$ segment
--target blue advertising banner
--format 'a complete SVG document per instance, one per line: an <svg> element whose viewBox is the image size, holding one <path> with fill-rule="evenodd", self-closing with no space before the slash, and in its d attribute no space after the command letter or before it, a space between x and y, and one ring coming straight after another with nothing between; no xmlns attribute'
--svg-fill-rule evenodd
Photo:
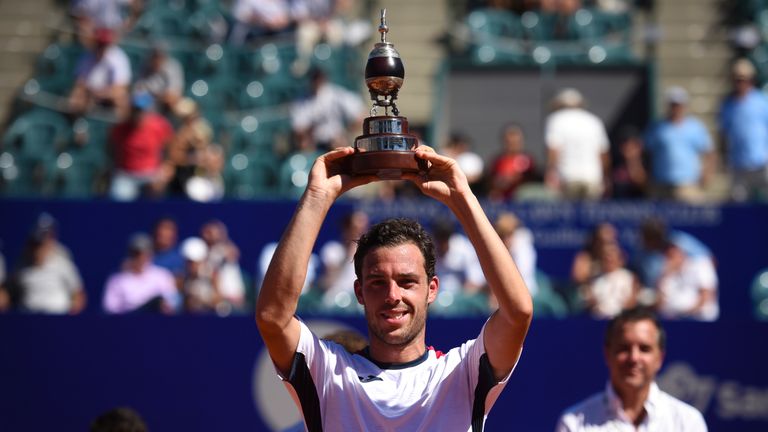
<svg viewBox="0 0 768 432"><path fill-rule="evenodd" d="M209 316L110 316L86 315L75 317L12 315L0 315L0 339L3 347L0 362L0 431L86 430L95 416L116 406L130 406L140 413L152 431L282 431L301 420L287 393L276 378L251 317L220 318ZM670 340L666 360L658 381L661 387L702 410L711 432L762 432L768 429L768 350L764 341L768 331L767 323L730 321L717 323L665 322ZM583 319L539 320L533 322L519 365L491 413L486 430L552 431L562 409L604 388L607 377L601 350L604 322ZM433 319L428 320L427 342L444 351L478 335L483 319ZM318 335L343 326L365 331L363 319L330 319L326 317L305 317Z"/></svg>
<svg viewBox="0 0 768 432"><path fill-rule="evenodd" d="M768 205L692 206L674 203L642 202L576 203L572 202L482 203L492 220L502 211L513 211L533 233L539 268L556 281L567 281L574 255L584 244L589 231L598 223L611 222L616 226L622 246L630 255L638 246L638 226L646 217L660 217L669 227L691 234L703 242L713 252L720 284L721 319L740 318L754 314L749 291L753 280L768 264ZM251 288L256 289L259 255L266 244L278 241L295 207L295 201L258 201L203 204L185 201L120 203L108 201L42 201L0 200L0 240L8 268L12 270L22 250L25 239L39 214L47 212L58 221L60 241L69 248L83 278L89 300L87 313L101 312L101 300L104 284L109 275L118 270L124 257L127 242L131 234L139 231L150 232L155 221L164 216L175 217L179 226L179 239L199 235L200 227L209 220L218 219L227 225L230 238L241 248L240 265L253 281ZM317 249L326 242L340 237L340 219L354 209L364 210L373 221L392 216L414 217L427 226L436 219L449 217L448 209L431 200L396 201L392 202L347 200L338 202L332 209L318 239Z"/></svg>

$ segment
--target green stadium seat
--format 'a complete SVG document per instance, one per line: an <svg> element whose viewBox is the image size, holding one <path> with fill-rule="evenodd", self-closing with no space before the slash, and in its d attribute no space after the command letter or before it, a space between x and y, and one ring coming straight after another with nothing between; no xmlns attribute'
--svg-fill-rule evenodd
<svg viewBox="0 0 768 432"><path fill-rule="evenodd" d="M225 192L228 197L238 199L251 199L259 197L272 196L276 195L275 181L276 175L276 168L279 164L274 158L267 154L257 154L235 153L228 159L224 172Z"/></svg>
<svg viewBox="0 0 768 432"><path fill-rule="evenodd" d="M305 153L297 152L290 155L284 160L280 166L278 174L278 184L280 193L284 196L293 198L301 196L306 187L310 169L315 160L321 154L318 152L309 152Z"/></svg>
<svg viewBox="0 0 768 432"><path fill-rule="evenodd" d="M25 157L35 157L54 154L56 150L66 145L70 138L71 127L66 117L57 112L42 108L35 108L22 114L13 121L3 136L3 149Z"/></svg>
<svg viewBox="0 0 768 432"><path fill-rule="evenodd" d="M540 270L536 270L536 280L538 287L538 291L533 298L534 312L534 316L538 317L565 318L569 315L569 310L565 301L554 288L550 277Z"/></svg>
<svg viewBox="0 0 768 432"><path fill-rule="evenodd" d="M762 321L768 321L768 267L758 272L754 278L751 285L751 294L753 305L755 318Z"/></svg>

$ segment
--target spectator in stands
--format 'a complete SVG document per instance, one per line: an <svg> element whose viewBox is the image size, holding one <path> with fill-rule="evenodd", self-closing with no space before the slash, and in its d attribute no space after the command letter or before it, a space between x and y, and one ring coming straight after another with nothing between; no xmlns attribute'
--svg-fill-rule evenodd
<svg viewBox="0 0 768 432"><path fill-rule="evenodd" d="M320 280L320 287L324 293L323 304L330 309L350 306L358 307L354 297L353 286L356 279L353 258L357 248L357 242L361 235L366 232L369 226L369 219L365 212L359 211L354 211L340 218L340 239L327 241L320 250L319 254L323 270Z"/></svg>
<svg viewBox="0 0 768 432"><path fill-rule="evenodd" d="M545 141L548 149L546 183L552 190L559 192L565 199L599 199L605 190L606 174L609 170L609 144L605 128L602 120L584 108L585 99L577 89L567 88L559 92L552 101L552 113L546 118L545 133Z"/></svg>
<svg viewBox="0 0 768 432"><path fill-rule="evenodd" d="M595 226L589 234L583 248L576 253L572 262L571 269L571 281L578 287L584 287L592 280L604 272L602 267L603 259L603 254L607 247L619 245L617 229L614 225L608 222L604 222Z"/></svg>
<svg viewBox="0 0 768 432"><path fill-rule="evenodd" d="M10 309L11 305L11 298L6 286L7 284L6 277L7 279L6 265L4 255L0 251L0 313L4 312Z"/></svg>
<svg viewBox="0 0 768 432"><path fill-rule="evenodd" d="M611 197L621 199L638 199L646 197L648 185L648 175L647 164L643 148L643 143L641 135L634 127L626 126L620 131L618 139L618 152L616 161L613 165L610 187L611 186Z"/></svg>
<svg viewBox="0 0 768 432"><path fill-rule="evenodd" d="M713 145L707 129L699 119L687 113L688 95L687 91L681 87L670 87L666 92L668 109L666 118L653 124L649 129L645 138L645 147L650 156L652 172L652 196L657 199L682 201L692 203L701 203L704 199L704 192L702 186L706 185L712 173L713 161Z"/></svg>
<svg viewBox="0 0 768 432"><path fill-rule="evenodd" d="M157 111L163 113L169 113L183 96L185 81L184 71L179 61L169 54L165 42L155 42L151 49L150 55L140 75L133 85L133 92L147 92L153 96Z"/></svg>
<svg viewBox="0 0 768 432"><path fill-rule="evenodd" d="M488 197L495 200L508 200L514 197L519 187L524 183L535 180L535 164L533 158L525 152L524 132L521 126L515 123L508 123L502 127L500 135L501 147L501 152L494 157L489 174L489 188Z"/></svg>
<svg viewBox="0 0 768 432"><path fill-rule="evenodd" d="M275 240L264 245L259 255L257 267L258 280L256 284L256 290L260 289L265 274L276 249L278 244ZM315 284L319 273L318 269L320 261L318 256L313 253L310 258L304 284L301 293L302 296L311 292L317 292Z"/></svg>
<svg viewBox="0 0 768 432"><path fill-rule="evenodd" d="M700 260L702 265L714 266L715 260L710 249L702 242L690 234L679 230L668 229L665 222L657 218L648 218L641 223L639 230L639 247L633 255L631 267L638 275L642 286L654 289L659 285L659 281L666 265L666 255L669 245L673 244L682 249L687 256ZM707 271L714 272L714 268Z"/></svg>
<svg viewBox="0 0 768 432"><path fill-rule="evenodd" d="M322 151L343 146L348 146L352 145L348 136L350 132L358 129L366 114L363 101L359 94L350 91L340 86L329 82L326 74L321 68L315 68L310 72L311 92L308 96L295 102L291 108L290 115L292 127L299 149L315 149Z"/></svg>
<svg viewBox="0 0 768 432"><path fill-rule="evenodd" d="M609 371L609 381L603 391L565 410L556 427L556 432L582 432L590 430L650 430L688 432L707 432L707 427L701 414L693 407L660 390L655 380L663 362L666 351L666 334L655 315L646 309L634 308L623 312L609 322L606 329L603 348L605 360Z"/></svg>
<svg viewBox="0 0 768 432"><path fill-rule="evenodd" d="M201 228L201 237L205 243L207 248L205 259L208 266L213 270L216 281L216 286L221 302L218 306L217 312L222 315L229 314L232 310L239 311L244 307L245 295L245 286L242 272L239 263L240 253L239 249L229 237L226 225L221 220L212 220L205 223Z"/></svg>
<svg viewBox="0 0 768 432"><path fill-rule="evenodd" d="M185 189L186 196L195 201L204 202L218 201L224 198L225 192L223 173L225 165L225 159L223 147L217 144L209 144L203 151L196 169L193 174L185 183Z"/></svg>
<svg viewBox="0 0 768 432"><path fill-rule="evenodd" d="M156 265L164 268L168 270L178 279L182 274L184 269L184 259L181 254L178 247L178 227L175 219L168 217L162 217L155 222L152 238L153 242L153 257L152 262Z"/></svg>
<svg viewBox="0 0 768 432"><path fill-rule="evenodd" d="M467 177L469 184L477 193L482 181L484 170L484 162L481 156L476 153L472 150L472 143L470 138L462 133L458 132L454 132L450 136L448 140L443 147L442 153L455 160Z"/></svg>
<svg viewBox="0 0 768 432"><path fill-rule="evenodd" d="M174 115L180 122L173 137L168 146L168 157L167 161L173 171L173 176L168 187L170 195L188 195L188 183L198 172L203 171L208 151L213 141L213 130L209 123L200 113L197 105L191 98L183 98L174 105L173 111Z"/></svg>
<svg viewBox="0 0 768 432"><path fill-rule="evenodd" d="M217 271L208 260L209 248L205 241L198 237L190 237L182 242L181 251L186 261L185 270L181 285L181 289L185 311L192 313L207 313L218 312L219 305L225 308L221 300ZM223 315L228 314L232 309L220 309Z"/></svg>
<svg viewBox="0 0 768 432"><path fill-rule="evenodd" d="M106 282L103 299L103 308L107 313L118 314L134 312L157 312L167 314L174 313L178 308L180 301L175 279L171 272L152 263L152 254L153 246L152 239L147 234L138 233L131 236L128 244L126 256L120 271L110 276Z"/></svg>
<svg viewBox="0 0 768 432"><path fill-rule="evenodd" d="M755 68L749 60L741 58L732 65L733 92L726 97L721 106L719 116L720 133L727 147L728 163L731 173L731 200L744 201L752 199L768 199L768 97L761 91L754 87Z"/></svg>
<svg viewBox="0 0 768 432"><path fill-rule="evenodd" d="M89 432L147 432L148 429L142 417L133 409L126 407L118 407L104 412L94 419L90 426Z"/></svg>
<svg viewBox="0 0 768 432"><path fill-rule="evenodd" d="M536 279L537 263L537 254L534 245L534 240L532 232L522 224L520 220L511 212L503 212L496 219L494 225L496 231L510 252L525 283L534 299L538 291L538 283Z"/></svg>
<svg viewBox="0 0 768 432"><path fill-rule="evenodd" d="M230 33L228 41L231 45L240 46L252 39L284 35L295 28L295 24L291 17L290 4L288 0L235 0L232 7L232 16L234 20Z"/></svg>
<svg viewBox="0 0 768 432"><path fill-rule="evenodd" d="M637 304L639 289L639 284L635 275L625 267L626 258L623 251L617 243L609 243L602 246L600 253L600 263L598 272L592 279L582 286L581 294L583 298L583 302L592 317L602 319L611 318L619 314L622 310L630 308Z"/></svg>
<svg viewBox="0 0 768 432"><path fill-rule="evenodd" d="M435 303L435 308L443 306L454 312L471 313L485 313L493 299L487 299L486 292L486 280L481 268L479 260L469 239L462 233L458 232L453 221L445 219L438 219L432 225L431 229L434 241L436 256L435 272L440 281L440 292Z"/></svg>
<svg viewBox="0 0 768 432"><path fill-rule="evenodd" d="M68 103L69 109L75 114L84 114L95 109L105 110L117 119L122 121L128 116L130 109L130 99L129 88L131 81L131 67L129 58L126 54L116 43L116 35L114 31L106 28L100 28L94 31L94 42L93 47L83 54L78 61L75 84L69 96Z"/></svg>
<svg viewBox="0 0 768 432"><path fill-rule="evenodd" d="M131 29L143 11L144 0L72 0L69 11L70 17L73 19L77 35L84 44L91 39L96 29L106 28L122 35Z"/></svg>
<svg viewBox="0 0 768 432"><path fill-rule="evenodd" d="M582 8L582 4L581 0L556 0L556 11L551 29L552 33L551 38L555 40L579 40L589 34L584 34L585 26L575 25L576 13Z"/></svg>
<svg viewBox="0 0 768 432"><path fill-rule="evenodd" d="M297 76L301 76L309 69L314 49L322 41L335 48L345 45L352 47L356 47L369 38L371 31L370 22L352 17L354 2L350 0L293 0L292 5L292 17L297 22L296 37L297 58L291 68L293 73Z"/></svg>
<svg viewBox="0 0 768 432"><path fill-rule="evenodd" d="M717 319L719 314L719 307L717 298L718 278L710 259L706 257L689 256L684 250L673 243L669 243L665 252L665 265L657 285L657 307L660 315L667 319L692 319L706 321L713 321Z"/></svg>
<svg viewBox="0 0 768 432"><path fill-rule="evenodd" d="M115 126L110 133L110 142L114 156L114 171L109 195L115 200L128 201L136 199L143 194L158 194L165 188L171 176L168 167L164 166L163 153L166 146L174 136L174 130L170 123L161 115L151 111L153 99L149 93L138 93L133 96L131 114L129 119Z"/></svg>
<svg viewBox="0 0 768 432"><path fill-rule="evenodd" d="M28 312L50 314L79 314L86 306L86 297L81 276L68 251L57 239L57 222L49 215L43 212L38 219L29 235L20 260L20 264L9 282L9 289L13 297L18 297L20 309Z"/></svg>
<svg viewBox="0 0 768 432"><path fill-rule="evenodd" d="M356 330L348 329L341 329L326 334L321 338L324 340L333 342L339 344L348 352L354 354L363 351L368 345L368 341L366 337ZM303 427L303 421L302 423L302 429Z"/></svg>

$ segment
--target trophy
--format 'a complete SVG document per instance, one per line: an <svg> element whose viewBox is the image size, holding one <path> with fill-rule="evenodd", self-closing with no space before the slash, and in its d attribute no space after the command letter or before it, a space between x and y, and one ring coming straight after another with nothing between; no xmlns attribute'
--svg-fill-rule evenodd
<svg viewBox="0 0 768 432"><path fill-rule="evenodd" d="M393 44L386 39L389 29L386 23L386 9L381 9L381 23L378 29L381 37L381 42L375 44L374 48L369 54L365 70L365 79L373 104L369 116L363 120L363 135L356 137L354 145L355 153L348 157L346 170L352 174L376 175L383 179L399 179L404 172L423 172L427 170L427 163L415 157L415 150L418 146L418 137L409 134L407 118L400 116L395 100L404 81L404 67L401 59ZM378 108L383 108L385 115L377 115Z"/></svg>

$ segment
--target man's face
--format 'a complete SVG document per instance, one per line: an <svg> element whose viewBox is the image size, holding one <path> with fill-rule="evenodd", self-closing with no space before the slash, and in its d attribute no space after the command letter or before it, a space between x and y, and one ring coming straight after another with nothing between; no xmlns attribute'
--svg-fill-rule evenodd
<svg viewBox="0 0 768 432"><path fill-rule="evenodd" d="M406 346L415 341L423 343L426 318L428 305L435 299L438 286L437 277L428 279L424 267L424 258L417 246L411 242L391 247L381 247L371 250L365 257L362 264L361 280L355 281L355 293L359 303L364 306L372 344L376 340L388 345Z"/></svg>
<svg viewBox="0 0 768 432"><path fill-rule="evenodd" d="M664 355L659 346L659 331L651 320L642 320L635 322L629 322L615 332L609 345L605 350L606 361L609 369L611 382L614 388L620 395L640 391L650 385L661 367Z"/></svg>

